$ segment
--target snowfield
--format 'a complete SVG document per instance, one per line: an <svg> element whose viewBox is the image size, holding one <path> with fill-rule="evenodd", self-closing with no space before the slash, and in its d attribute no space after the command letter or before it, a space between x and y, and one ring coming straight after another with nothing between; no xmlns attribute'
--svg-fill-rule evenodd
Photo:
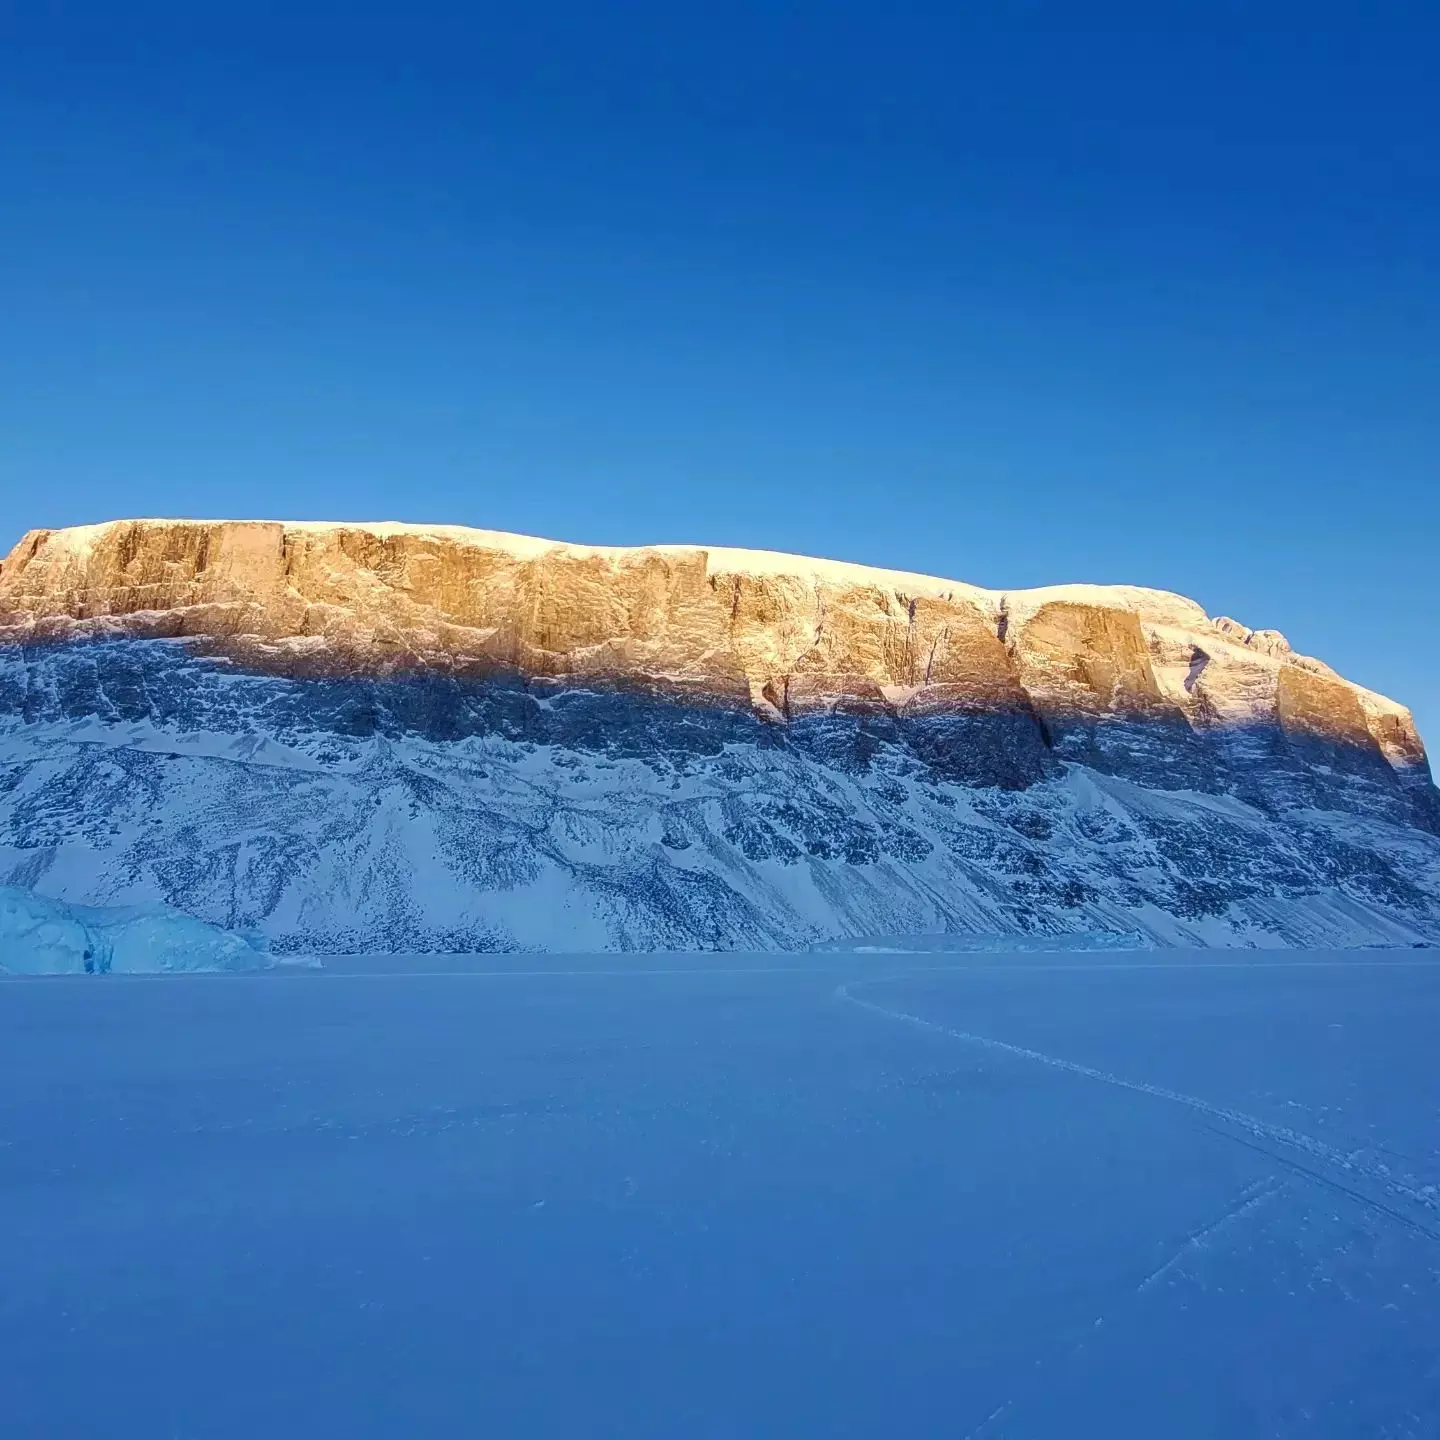
<svg viewBox="0 0 1440 1440"><path fill-rule="evenodd" d="M1440 968L1425 952L1150 952L473 957L414 955L331 961L324 972L10 979L0 983L0 1336L6 1433L20 1436L205 1437L587 1436L602 1440L757 1437L1300 1437L1411 1440L1440 1434L1440 1075L1434 1063Z"/></svg>

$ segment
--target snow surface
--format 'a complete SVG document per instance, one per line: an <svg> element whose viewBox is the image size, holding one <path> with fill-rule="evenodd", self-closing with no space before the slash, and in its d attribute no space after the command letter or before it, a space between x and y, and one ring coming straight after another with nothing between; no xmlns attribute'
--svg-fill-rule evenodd
<svg viewBox="0 0 1440 1440"><path fill-rule="evenodd" d="M0 886L0 974L152 973L251 969L269 963L267 942L260 935L229 932L161 904L118 907L73 906L14 886Z"/></svg>
<svg viewBox="0 0 1440 1440"><path fill-rule="evenodd" d="M1440 1074L1434 1064L1440 968L1422 955L1151 953L1097 956L489 957L388 956L317 974L0 982L0 1329L6 1434L124 1440L496 1435L624 1440L912 1437L1384 1440L1440 1434L1440 1128Z"/></svg>

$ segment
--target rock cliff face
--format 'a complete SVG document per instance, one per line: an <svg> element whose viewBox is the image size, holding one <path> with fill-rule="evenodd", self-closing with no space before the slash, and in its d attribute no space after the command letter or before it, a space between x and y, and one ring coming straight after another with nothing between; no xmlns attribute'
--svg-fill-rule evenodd
<svg viewBox="0 0 1440 1440"><path fill-rule="evenodd" d="M1292 650L1276 631L1252 631L1174 594L1126 587L1067 586L1003 593L933 578L759 552L683 547L597 549L451 527L129 520L25 536L0 565L0 702L12 758L0 862L75 899L162 898L217 919L215 902L162 877L207 855L243 890L259 854L311 855L286 882L281 867L263 883L272 909L244 900L229 921L268 924L279 940L342 943L322 896L298 899L318 841L298 839L289 796L346 778L320 808L343 812L358 776L415 791L412 833L378 865L390 915L410 918L377 938L432 944L420 862L406 851L480 750L494 750L471 806L494 811L496 787L528 775L550 830L580 767L608 795L605 763L667 776L664 793L626 796L624 821L601 805L568 826L629 834L612 861L551 854L536 837L436 840L442 871L468 890L445 943L527 943L523 898L543 871L585 914L587 944L786 944L864 929L1117 925L1149 908L1177 913L1161 873L1181 862L1098 837L1108 822L1080 815L1130 813L1166 795L1166 825L1189 805L1213 833L1222 813L1255 833L1233 856L1189 857L1185 884L1211 887L1190 920L1242 939L1251 921L1230 912L1262 895L1292 900L1337 891L1302 853L1315 815L1345 817L1398 885L1399 924L1426 935L1440 807L1409 712ZM91 762L144 766L168 751L268 794L272 820L237 840L215 816L173 831L186 856L104 858L118 846L52 838L30 793L41 753ZM949 834L944 813L919 823L913 807L953 812L958 803L1013 838L1017 814L1025 850L1075 883L1008 874L979 841ZM1296 873L1254 888L1254 837L1296 848ZM502 857L451 856L493 843L531 856L518 880ZM712 924L675 898L701 889L720 907ZM705 799L683 825L679 798L703 774ZM990 900L972 915L954 899L978 880ZM344 933L343 944L374 942L379 921ZM816 842L824 825L874 841ZM1056 839L1056 805L1079 827ZM67 814L84 800L57 780ZM1097 903L1096 865L1115 893ZM374 814L346 832L374 837ZM874 811L877 776L891 798ZM273 769L290 772L276 800Z"/></svg>

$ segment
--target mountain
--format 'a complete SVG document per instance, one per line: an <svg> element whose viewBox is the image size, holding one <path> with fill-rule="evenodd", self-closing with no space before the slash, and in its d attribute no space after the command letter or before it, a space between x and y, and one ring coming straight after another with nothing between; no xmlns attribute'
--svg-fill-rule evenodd
<svg viewBox="0 0 1440 1440"><path fill-rule="evenodd" d="M1138 931L1160 943L1273 944L1413 943L1440 936L1440 801L1409 712L1294 651L1277 631L1251 630L1174 594L1140 588L1069 585L1003 593L946 580L768 553L693 547L593 548L455 527L139 520L27 534L0 565L0 881L80 904L163 901L208 922L263 931L278 949L783 948L870 934Z"/></svg>

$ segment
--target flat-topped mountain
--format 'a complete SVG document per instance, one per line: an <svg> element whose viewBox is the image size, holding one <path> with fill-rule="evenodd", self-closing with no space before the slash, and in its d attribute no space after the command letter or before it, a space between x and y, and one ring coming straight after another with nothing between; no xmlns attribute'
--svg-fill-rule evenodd
<svg viewBox="0 0 1440 1440"><path fill-rule="evenodd" d="M1299 654L1275 631L1252 631L1177 595L1135 587L1066 585L1005 593L942 579L772 553L686 546L596 548L458 527L140 520L27 534L0 565L0 637L25 639L125 634L201 638L259 668L289 672L435 670L468 675L509 672L533 678L641 682L723 701L746 701L767 718L869 706L899 713L937 708L1009 709L1042 717L1103 716L1182 719L1196 728L1273 723L1287 731L1376 746L1393 764L1420 765L1424 755L1408 711Z"/></svg>
<svg viewBox="0 0 1440 1440"><path fill-rule="evenodd" d="M1280 634L1213 617L1182 596L1137 587L1066 585L1001 593L954 581L764 552L685 546L597 548L445 526L138 520L27 534L0 564L0 707L15 784L5 793L0 867L68 899L163 898L212 920L268 926L279 943L417 943L795 944L870 930L1147 927L1159 938L1285 938L1291 902L1313 895L1366 909L1355 934L1430 934L1440 806L1409 711L1293 651ZM53 827L28 787L63 754L72 780L103 753L109 766L155 768L167 777L148 819L129 798L122 806L147 837L141 860L102 785L89 818ZM341 926L341 901L315 888L328 860L317 833L337 825L367 852L386 903ZM174 819L171 778L203 773L273 797L242 838L218 817ZM1132 822L1161 804L1159 824L1249 835L1182 858L1188 897L1178 912L1172 891L1176 861ZM1318 873L1309 847L1324 815L1349 828L1344 844L1384 862L1348 862L1369 880ZM352 815L356 786L405 791L410 825L377 838L380 800ZM575 917L569 931L525 915L525 896L540 879ZM519 836L491 824L520 789L540 807ZM483 830L471 846L444 819L452 800ZM1267 921L1254 908L1261 897L1285 902Z"/></svg>

